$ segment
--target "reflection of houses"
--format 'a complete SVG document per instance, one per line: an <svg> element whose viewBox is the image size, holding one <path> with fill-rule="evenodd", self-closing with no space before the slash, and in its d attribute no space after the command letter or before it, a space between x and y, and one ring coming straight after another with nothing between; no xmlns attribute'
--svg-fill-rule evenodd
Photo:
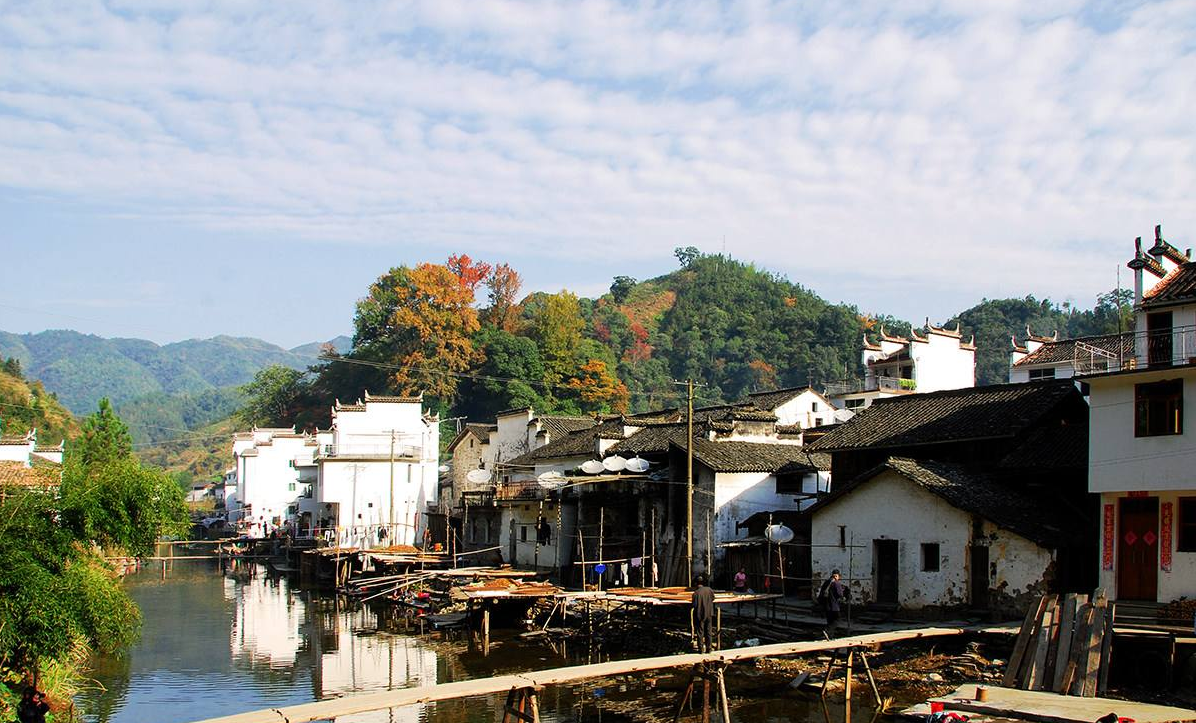
<svg viewBox="0 0 1196 723"><path fill-rule="evenodd" d="M973 387L975 383L975 345L972 340L963 341L958 325L954 330L932 326L927 319L923 336L913 330L909 338L887 334L882 325L876 342L864 336L862 361L866 371L862 380L840 382L827 385L827 394L838 408L854 412L866 408L877 400L918 392L922 393Z"/></svg>
<svg viewBox="0 0 1196 723"><path fill-rule="evenodd" d="M233 603L233 614L230 644L233 659L243 661L252 666L265 666L271 668L289 668L295 664L301 642L300 627L303 610L302 602L281 589L287 583L258 574L245 581L237 581L230 577L224 579L225 598Z"/></svg>
<svg viewBox="0 0 1196 723"><path fill-rule="evenodd" d="M367 393L355 404L337 404L333 407L331 430L317 434L317 444L310 448L316 468L313 521L319 529L331 530L341 544L365 547L394 544L412 544L421 540L426 527L429 507L435 506L438 474L439 418L423 410L422 397L378 397Z"/></svg>
<svg viewBox="0 0 1196 723"><path fill-rule="evenodd" d="M1182 596L1196 597L1196 451L1195 434L1184 422L1184 399L1196 399L1196 263L1162 238L1158 227L1153 247L1144 252L1139 241L1129 265L1135 276L1135 331L1125 335L1133 351L1119 364L1081 376L1091 391L1091 433L1089 449L1089 483L1091 491L1101 496L1100 581L1119 600L1167 602Z"/></svg>
<svg viewBox="0 0 1196 723"><path fill-rule="evenodd" d="M853 591L864 601L914 607L933 606L1008 609L1024 606L1030 595L1046 589L1090 590L1095 582L1088 570L1096 551L1082 533L1096 524L1093 504L1085 486L1088 405L1070 380L953 390L882 400L813 443L812 448L830 453L835 489L811 510L812 569L817 577L837 568L850 575Z"/></svg>

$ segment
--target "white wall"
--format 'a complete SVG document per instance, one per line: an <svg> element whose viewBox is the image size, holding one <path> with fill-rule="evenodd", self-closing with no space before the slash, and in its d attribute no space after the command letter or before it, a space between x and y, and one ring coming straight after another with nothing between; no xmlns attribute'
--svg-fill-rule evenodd
<svg viewBox="0 0 1196 723"><path fill-rule="evenodd" d="M576 508L573 504L560 507L561 529L557 529L557 503L544 503L543 514L551 529L550 544L539 546L537 551L535 527L540 513L539 501L524 503L508 503L502 510L499 534L500 551L504 560L519 568L534 569L538 559L538 568L550 568L556 564L559 545L559 561L562 566L570 565L576 537ZM509 557L512 520L514 524L516 558L512 561ZM520 530L523 526L527 528L527 540L522 542Z"/></svg>
<svg viewBox="0 0 1196 723"><path fill-rule="evenodd" d="M1196 488L1196 366L1174 368L1163 371L1089 378L1090 391L1089 458L1089 491L1106 492L1137 490L1184 490ZM1186 404L1183 434L1148 437L1135 437L1135 384L1170 379L1183 378L1183 393Z"/></svg>
<svg viewBox="0 0 1196 723"><path fill-rule="evenodd" d="M275 518L284 523L295 515L288 515L288 508L302 496L307 486L299 480L299 472L293 463L296 458L310 458L312 449L304 446L305 436L291 433L279 435L272 435L252 447L257 455L238 455L238 496L241 506L250 506L250 513L246 518L254 527L251 534L265 534L276 525Z"/></svg>
<svg viewBox="0 0 1196 723"><path fill-rule="evenodd" d="M534 417L534 410L528 409L519 412L497 417L496 421L498 429L492 437L492 448L493 460L502 463L530 451L528 428L528 424Z"/></svg>
<svg viewBox="0 0 1196 723"><path fill-rule="evenodd" d="M885 471L812 515L812 566L814 578L823 578L838 568L850 585L854 602L874 602L873 539L898 540L898 605L915 610L925 606L953 606L969 604L969 545L971 541L971 515L959 510L895 472ZM1052 561L1052 554L1033 543L985 521L984 530L991 564L995 562L996 576L989 575L989 587L1015 597L1040 588ZM940 544L940 568L938 572L922 571L922 543ZM840 548L840 526L844 526L849 547L854 539L854 549Z"/></svg>
<svg viewBox="0 0 1196 723"><path fill-rule="evenodd" d="M719 473L714 476L715 510L712 526L712 535L714 544L747 537L747 529L737 530L736 524L761 511L778 510L797 510L801 508L794 495L777 495L776 490L776 477L770 473L753 472L749 473ZM706 541L706 526L705 511L696 507L694 525L695 557L705 559ZM710 489L711 471L703 465L696 465L697 478L696 483L703 489ZM715 561L722 561L723 549L715 547ZM811 481L802 486L812 488L815 482Z"/></svg>
<svg viewBox="0 0 1196 723"><path fill-rule="evenodd" d="M422 534L427 524L426 514L427 502L434 499L438 474L435 461L424 462L398 461L394 463L394 527L391 529L391 463L387 460L342 460L335 458L320 459L319 503L337 505L336 524L340 529L340 544L359 547L374 547L395 544L413 544L422 541ZM393 531L384 541L378 538L378 529L385 526ZM321 512L320 517L329 513Z"/></svg>
<svg viewBox="0 0 1196 723"><path fill-rule="evenodd" d="M1148 490L1150 497L1157 497L1161 508L1164 503L1171 503L1173 512L1171 540L1172 566L1170 572L1159 567L1157 601L1164 603L1183 597L1196 598L1196 552L1182 552L1177 550L1180 519L1178 498L1196 496L1196 473L1192 484L1187 490L1173 491ZM1112 592L1114 599L1118 596L1116 583L1117 573L1117 542L1121 534L1119 510L1119 500L1128 495L1118 492L1106 492L1101 495L1102 513L1106 504L1113 505L1114 532L1113 537L1113 565L1111 570L1105 570L1102 565L1100 572L1100 586ZM1159 534L1160 549L1163 537ZM1102 536L1102 554L1104 541Z"/></svg>
<svg viewBox="0 0 1196 723"><path fill-rule="evenodd" d="M807 389L796 397L781 405L772 411L778 416L778 425L799 425L803 428L825 424L832 422L833 404L816 392Z"/></svg>
<svg viewBox="0 0 1196 723"><path fill-rule="evenodd" d="M925 342L912 341L911 348L914 364L914 376L918 393L923 393L953 389L975 387L975 351L961 348L961 340L954 336L928 331Z"/></svg>

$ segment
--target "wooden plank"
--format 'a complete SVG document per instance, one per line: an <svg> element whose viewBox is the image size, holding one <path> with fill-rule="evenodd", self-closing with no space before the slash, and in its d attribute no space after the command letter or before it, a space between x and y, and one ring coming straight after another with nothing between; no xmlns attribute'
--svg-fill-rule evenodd
<svg viewBox="0 0 1196 723"><path fill-rule="evenodd" d="M1046 673L1045 671L1048 652L1051 642L1052 629L1054 625L1054 608L1045 610L1038 634L1034 654L1029 667L1023 679L1021 687L1027 690L1041 690Z"/></svg>
<svg viewBox="0 0 1196 723"><path fill-rule="evenodd" d="M1017 685L1020 671L1027 653L1027 649L1032 641L1035 624L1045 610L1046 600L1045 596L1038 600L1038 604L1029 606L1006 668L1002 683L1006 687L1013 687Z"/></svg>
<svg viewBox="0 0 1196 723"><path fill-rule="evenodd" d="M1071 675L1069 686L1065 692L1074 696L1082 695L1087 662L1088 647L1092 631L1097 615L1097 608L1089 604L1084 607L1082 626L1077 625L1072 647L1072 655L1068 665Z"/></svg>
<svg viewBox="0 0 1196 723"><path fill-rule="evenodd" d="M1070 656L1077 610L1077 596L1073 593L1065 594L1061 608L1061 615L1058 629L1056 650L1054 659L1052 681L1049 689L1061 693L1063 679Z"/></svg>
<svg viewBox="0 0 1196 723"><path fill-rule="evenodd" d="M1105 632L1101 648L1097 694L1099 695L1107 692L1111 653L1111 646L1114 635L1114 627L1116 608L1115 603L1109 603L1107 608Z"/></svg>
<svg viewBox="0 0 1196 723"><path fill-rule="evenodd" d="M1100 657L1103 646L1108 616L1106 606L1094 607L1096 613L1089 639L1085 665L1084 682L1081 692L1082 697L1095 697L1098 685Z"/></svg>
<svg viewBox="0 0 1196 723"><path fill-rule="evenodd" d="M981 714L987 717L1031 721L1038 723L1089 723L1114 710L1118 715L1131 718L1137 723L1190 723L1196 720L1196 711L1185 709L1129 701L1098 698L1081 698L1058 695L1054 693L990 687L988 691L989 699L983 703L973 699L977 683L966 683L949 695L930 700L944 702L945 710Z"/></svg>
<svg viewBox="0 0 1196 723"><path fill-rule="evenodd" d="M1092 607L1086 602L1080 602L1076 614L1070 651L1058 692L1065 695L1069 694L1076 677L1084 641L1089 625L1089 615Z"/></svg>
<svg viewBox="0 0 1196 723"><path fill-rule="evenodd" d="M1047 595L1043 597L1040 611L1032 627L1030 636L1017 677L1017 686L1026 689L1029 684L1032 669L1038 649L1040 633L1045 621L1050 617L1050 612L1057 603L1057 595Z"/></svg>
<svg viewBox="0 0 1196 723"><path fill-rule="evenodd" d="M965 628L928 627L908 630L892 631L827 640L801 641L731 649L707 654L681 654L574 666L404 689L347 695L338 698L207 719L202 723L302 723L414 704L507 692L514 688L531 688L643 671L722 663L765 657L797 655L838 649L993 630L985 627Z"/></svg>

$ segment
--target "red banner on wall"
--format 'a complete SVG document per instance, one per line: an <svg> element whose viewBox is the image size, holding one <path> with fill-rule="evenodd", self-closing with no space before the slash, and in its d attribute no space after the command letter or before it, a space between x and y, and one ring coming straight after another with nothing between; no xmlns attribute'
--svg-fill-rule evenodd
<svg viewBox="0 0 1196 723"><path fill-rule="evenodd" d="M1115 518L1114 504L1104 504L1103 532L1102 557L1102 566L1104 570L1109 571L1113 570L1114 562Z"/></svg>
<svg viewBox="0 0 1196 723"><path fill-rule="evenodd" d="M1173 502L1162 502L1160 508L1160 566L1163 571L1170 572L1172 568L1172 541L1173 519Z"/></svg>

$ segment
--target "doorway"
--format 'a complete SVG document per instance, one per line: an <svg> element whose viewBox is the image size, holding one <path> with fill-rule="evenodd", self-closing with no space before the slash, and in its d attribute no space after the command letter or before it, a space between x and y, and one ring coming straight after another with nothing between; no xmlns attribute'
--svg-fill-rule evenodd
<svg viewBox="0 0 1196 723"><path fill-rule="evenodd" d="M969 550L970 554L970 599L972 608L978 610L986 610L989 606L989 547L981 545L971 545Z"/></svg>
<svg viewBox="0 0 1196 723"><path fill-rule="evenodd" d="M1124 600L1156 601L1158 576L1158 498L1122 498L1120 502L1117 553L1117 599Z"/></svg>
<svg viewBox="0 0 1196 723"><path fill-rule="evenodd" d="M1148 365L1153 366L1167 366L1173 364L1173 348L1172 331L1173 321L1171 311L1151 313L1147 315L1147 335Z"/></svg>
<svg viewBox="0 0 1196 723"><path fill-rule="evenodd" d="M873 540L873 571L877 603L896 604L898 600L898 540Z"/></svg>

